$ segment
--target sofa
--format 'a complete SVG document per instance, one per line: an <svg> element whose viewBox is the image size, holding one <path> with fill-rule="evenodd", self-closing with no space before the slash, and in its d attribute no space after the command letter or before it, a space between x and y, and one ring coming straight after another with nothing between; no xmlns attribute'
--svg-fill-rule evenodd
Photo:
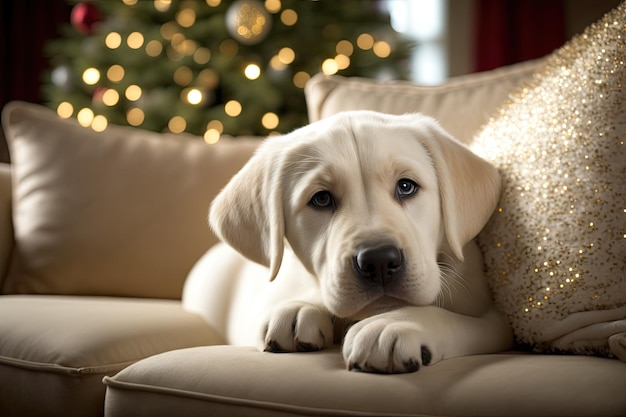
<svg viewBox="0 0 626 417"><path fill-rule="evenodd" d="M252 155L260 138L224 138L212 146L193 136L151 132L111 125L103 132L95 132L38 105L14 101L3 109L2 122L11 154L11 165L0 164L0 416L25 416L551 416L626 416L626 365L623 355L623 309L619 305L603 306L608 311L618 311L617 319L611 317L611 344L606 344L605 332L593 340L605 349L570 353L562 337L558 354L538 340L530 349L522 344L507 352L448 359L410 374L380 375L347 371L339 346L313 353L274 354L257 351L254 347L232 345L220 332L187 307L182 296L186 279L197 261L217 240L206 225L207 209L213 197ZM417 111L436 117L449 132L467 144L502 112L510 98L529 89L527 82L544 83L547 58L451 79L439 86L316 75L305 89L310 121L318 120L344 110L369 109L394 113ZM623 268L611 290L619 295L624 289Z"/></svg>

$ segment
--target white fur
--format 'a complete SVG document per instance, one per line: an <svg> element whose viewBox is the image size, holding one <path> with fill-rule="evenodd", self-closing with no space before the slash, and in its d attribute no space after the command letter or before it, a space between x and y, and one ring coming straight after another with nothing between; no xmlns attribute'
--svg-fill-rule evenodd
<svg viewBox="0 0 626 417"><path fill-rule="evenodd" d="M215 199L210 210L210 225L231 248L221 244L209 251L193 270L184 287L183 302L186 308L200 314L233 344L257 344L261 350L317 350L333 344L333 322L338 318L358 321L345 335L343 353L349 369L391 373L413 371L423 365L451 357L504 350L511 345L509 325L491 306L490 296L483 277L481 255L473 240L496 207L501 185L497 171L450 136L432 119L420 114L396 116L360 111L344 113L312 124L281 137L267 139L254 156ZM386 285L374 285L354 273L353 260L360 246L392 241L402 250L406 266L401 278ZM414 197L400 201L395 194L396 182L405 178L416 182L421 188ZM336 199L336 209L328 210L311 207L308 201L318 191L329 191Z"/></svg>

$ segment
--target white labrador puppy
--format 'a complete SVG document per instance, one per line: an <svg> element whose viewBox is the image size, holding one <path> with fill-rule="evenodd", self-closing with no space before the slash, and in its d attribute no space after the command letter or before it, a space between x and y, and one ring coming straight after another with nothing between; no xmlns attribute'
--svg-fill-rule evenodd
<svg viewBox="0 0 626 417"><path fill-rule="evenodd" d="M419 114L396 116L365 111L347 112L306 126L287 135L266 140L253 157L216 198L210 209L210 224L220 238L231 246L218 245L199 261L186 282L183 298L185 308L199 313L233 344L257 344L261 350L276 352L315 351L331 345L338 318L357 322L347 330L343 342L343 355L349 369L383 373L412 372L446 358L506 350L512 341L508 323L492 306L484 277L480 253L473 240L495 209L500 191L500 179L496 169L451 137L432 118Z"/></svg>

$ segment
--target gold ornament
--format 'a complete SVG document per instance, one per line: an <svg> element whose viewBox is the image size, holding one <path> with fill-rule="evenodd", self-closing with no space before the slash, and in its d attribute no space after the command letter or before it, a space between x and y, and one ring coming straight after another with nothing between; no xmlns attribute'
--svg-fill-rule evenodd
<svg viewBox="0 0 626 417"><path fill-rule="evenodd" d="M228 9L225 16L226 22L226 26L231 36L242 44L251 45L257 44L264 40L270 32L272 25L271 17L261 2L257 0L237 0Z"/></svg>

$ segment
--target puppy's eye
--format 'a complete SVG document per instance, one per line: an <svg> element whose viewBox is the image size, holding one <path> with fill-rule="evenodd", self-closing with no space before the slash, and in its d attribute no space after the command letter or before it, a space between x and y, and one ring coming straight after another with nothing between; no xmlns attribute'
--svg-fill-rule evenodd
<svg viewBox="0 0 626 417"><path fill-rule="evenodd" d="M415 182L409 179L400 179L396 186L396 194L397 198L402 199L408 198L416 194L420 189L419 185Z"/></svg>
<svg viewBox="0 0 626 417"><path fill-rule="evenodd" d="M313 195L308 204L312 207L317 208L326 209L330 209L335 208L335 202L333 197L331 193L327 191L319 191Z"/></svg>

